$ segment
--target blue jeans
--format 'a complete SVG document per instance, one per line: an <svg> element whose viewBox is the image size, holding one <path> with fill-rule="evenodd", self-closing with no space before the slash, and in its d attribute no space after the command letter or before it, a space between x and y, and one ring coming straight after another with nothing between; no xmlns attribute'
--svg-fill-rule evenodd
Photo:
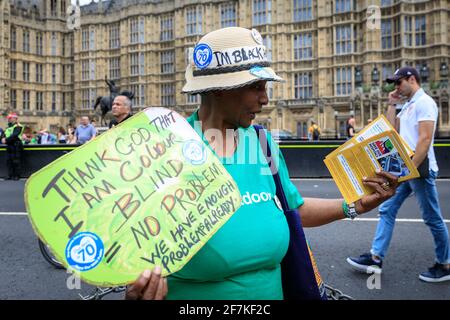
<svg viewBox="0 0 450 320"><path fill-rule="evenodd" d="M435 181L437 177L438 173L431 170L428 178L420 178L407 181L402 183L396 190L396 194L381 205L379 209L380 217L375 236L373 240L371 254L384 258L388 249L393 233L396 217L399 209L407 197L413 192L417 199L424 222L429 227L434 239L435 246L436 262L443 264L450 264L450 258L449 235L447 227L443 220L439 204L438 194Z"/></svg>

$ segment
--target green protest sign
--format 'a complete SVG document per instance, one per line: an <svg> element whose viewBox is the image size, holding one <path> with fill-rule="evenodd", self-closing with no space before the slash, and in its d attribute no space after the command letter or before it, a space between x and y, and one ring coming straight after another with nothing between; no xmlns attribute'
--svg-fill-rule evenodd
<svg viewBox="0 0 450 320"><path fill-rule="evenodd" d="M152 269L156 264L162 267L163 275L174 273L183 267L190 259L231 216L241 205L241 197L235 182L216 157L182 116L173 111L162 108L148 108L111 130L60 158L31 176L25 185L25 201L30 220L36 233L51 249L55 255L67 268L71 268L87 283L102 286L117 286L133 282L144 269Z"/></svg>

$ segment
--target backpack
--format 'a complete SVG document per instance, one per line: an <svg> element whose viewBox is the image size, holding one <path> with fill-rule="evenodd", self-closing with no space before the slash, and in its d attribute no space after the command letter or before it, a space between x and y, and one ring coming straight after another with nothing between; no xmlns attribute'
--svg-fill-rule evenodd
<svg viewBox="0 0 450 320"><path fill-rule="evenodd" d="M315 125L314 124L313 129L312 135L313 139L318 139L320 135L320 133L319 129L317 125Z"/></svg>

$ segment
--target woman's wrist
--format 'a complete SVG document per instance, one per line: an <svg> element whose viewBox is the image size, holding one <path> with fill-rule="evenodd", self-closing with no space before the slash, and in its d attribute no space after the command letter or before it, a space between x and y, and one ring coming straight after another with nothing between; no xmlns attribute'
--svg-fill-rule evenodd
<svg viewBox="0 0 450 320"><path fill-rule="evenodd" d="M355 203L351 203L349 204L344 200L342 203L342 207L344 216L347 218L352 220L356 218L359 214L359 213L356 208L356 204Z"/></svg>

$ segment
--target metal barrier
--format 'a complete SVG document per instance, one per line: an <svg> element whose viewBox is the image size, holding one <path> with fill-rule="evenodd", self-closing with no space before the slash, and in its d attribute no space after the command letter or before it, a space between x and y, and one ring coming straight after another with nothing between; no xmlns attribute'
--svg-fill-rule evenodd
<svg viewBox="0 0 450 320"><path fill-rule="evenodd" d="M343 140L334 140L313 142L297 140L281 140L279 144L288 167L291 178L330 178L328 170L324 164L323 160L327 155L345 141ZM33 173L37 171L63 155L75 149L78 145L63 145L26 145L25 147L22 171L22 177L28 177ZM450 139L436 139L434 145L437 160L439 167L439 178L450 178ZM5 145L0 145L0 178L7 177L6 158L6 149Z"/></svg>

